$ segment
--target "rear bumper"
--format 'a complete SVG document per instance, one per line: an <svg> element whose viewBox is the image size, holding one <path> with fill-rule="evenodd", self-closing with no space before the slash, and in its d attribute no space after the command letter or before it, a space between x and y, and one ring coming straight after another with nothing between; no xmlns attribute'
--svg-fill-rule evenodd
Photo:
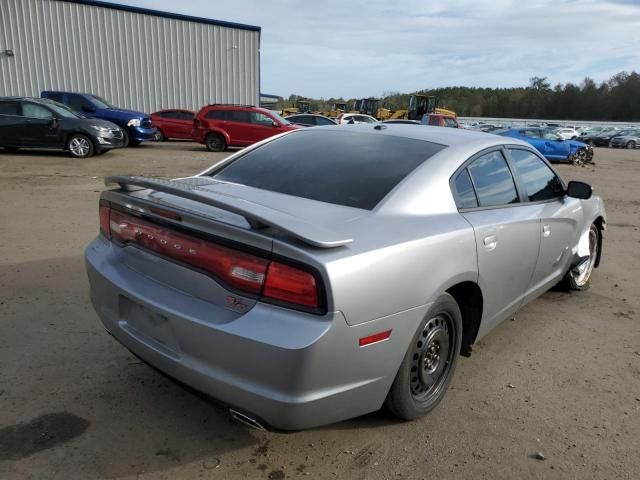
<svg viewBox="0 0 640 480"><path fill-rule="evenodd" d="M154 281L134 271L121 261L121 249L98 237L86 248L85 256L93 305L106 329L123 345L145 361L170 376L278 429L296 430L335 422L377 410L381 407L401 362L409 341L423 312L421 307L353 327L349 327L339 311L321 317L259 303L247 312L229 321L229 310ZM357 339L389 328L394 329L390 340L361 348Z"/></svg>

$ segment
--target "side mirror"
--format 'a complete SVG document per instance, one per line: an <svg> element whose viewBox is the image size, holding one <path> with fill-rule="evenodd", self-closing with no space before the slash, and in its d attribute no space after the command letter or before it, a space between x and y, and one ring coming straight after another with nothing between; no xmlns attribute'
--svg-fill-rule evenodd
<svg viewBox="0 0 640 480"><path fill-rule="evenodd" d="M566 194L570 197L580 199L589 199L592 195L592 187L588 184L583 182L577 181L570 181L567 187Z"/></svg>
<svg viewBox="0 0 640 480"><path fill-rule="evenodd" d="M82 106L82 110L87 113L93 113L96 111L95 107L94 107L90 105L86 104Z"/></svg>
<svg viewBox="0 0 640 480"><path fill-rule="evenodd" d="M276 128L280 126L276 121L272 121L272 127Z"/></svg>

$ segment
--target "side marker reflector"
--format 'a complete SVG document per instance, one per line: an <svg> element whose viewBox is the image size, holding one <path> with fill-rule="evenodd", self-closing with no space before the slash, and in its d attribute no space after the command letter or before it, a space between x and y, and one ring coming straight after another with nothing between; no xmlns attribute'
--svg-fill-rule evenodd
<svg viewBox="0 0 640 480"><path fill-rule="evenodd" d="M390 337L392 331L390 328L389 330L381 332L365 337L359 338L359 346L362 347L375 343L377 343L386 340Z"/></svg>

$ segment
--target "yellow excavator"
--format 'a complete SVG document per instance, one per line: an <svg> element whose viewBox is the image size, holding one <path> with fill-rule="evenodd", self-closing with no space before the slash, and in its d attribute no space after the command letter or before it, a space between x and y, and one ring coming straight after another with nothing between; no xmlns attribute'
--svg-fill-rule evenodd
<svg viewBox="0 0 640 480"><path fill-rule="evenodd" d="M381 109L378 118L379 120L396 119L407 119L420 121L425 114L430 114L434 113L449 116L456 118L456 113L451 110L439 107L439 99L435 96L420 94L412 94L409 99L408 109L400 109L393 111L386 109Z"/></svg>
<svg viewBox="0 0 640 480"><path fill-rule="evenodd" d="M281 112L281 115L284 117L291 115L302 113L306 114L311 113L310 102L306 100L297 100L295 106L296 107L284 107Z"/></svg>
<svg viewBox="0 0 640 480"><path fill-rule="evenodd" d="M331 109L322 113L324 115L330 118L335 118L339 116L340 114L348 112L347 111L347 103L343 102L337 102L332 105Z"/></svg>

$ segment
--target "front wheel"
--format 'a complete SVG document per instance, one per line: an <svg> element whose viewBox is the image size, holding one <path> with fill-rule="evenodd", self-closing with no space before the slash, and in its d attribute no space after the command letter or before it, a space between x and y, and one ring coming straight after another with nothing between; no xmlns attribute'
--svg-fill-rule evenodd
<svg viewBox="0 0 640 480"><path fill-rule="evenodd" d="M577 166L585 164L587 161L587 153L586 151L583 147L582 149L578 149L575 153L571 158L572 164Z"/></svg>
<svg viewBox="0 0 640 480"><path fill-rule="evenodd" d="M74 134L69 137L67 144L67 148L73 157L80 158L87 158L93 155L95 149L93 143L90 138L85 135L81 134Z"/></svg>
<svg viewBox="0 0 640 480"><path fill-rule="evenodd" d="M589 288L593 270L597 261L599 247L600 245L600 231L596 225L592 224L588 233L589 251L588 259L578 266L570 270L565 276L562 282L561 282L566 289L581 291Z"/></svg>
<svg viewBox="0 0 640 480"><path fill-rule="evenodd" d="M636 145L635 141L629 141L628 143L627 141L626 148L629 149L635 149L636 147Z"/></svg>
<svg viewBox="0 0 640 480"><path fill-rule="evenodd" d="M223 136L219 134L215 133L211 133L207 135L205 140L205 144L208 150L215 152L220 152L225 150L227 145L225 140Z"/></svg>
<svg viewBox="0 0 640 480"><path fill-rule="evenodd" d="M156 133L154 135L154 141L159 142L165 141L166 139L166 137L165 137L160 129L157 129Z"/></svg>
<svg viewBox="0 0 640 480"><path fill-rule="evenodd" d="M421 323L408 349L385 402L388 409L397 417L407 420L415 419L423 416L435 408L444 396L452 378L460 351L462 334L462 317L458 304L452 296L446 293L441 295L431 307Z"/></svg>

